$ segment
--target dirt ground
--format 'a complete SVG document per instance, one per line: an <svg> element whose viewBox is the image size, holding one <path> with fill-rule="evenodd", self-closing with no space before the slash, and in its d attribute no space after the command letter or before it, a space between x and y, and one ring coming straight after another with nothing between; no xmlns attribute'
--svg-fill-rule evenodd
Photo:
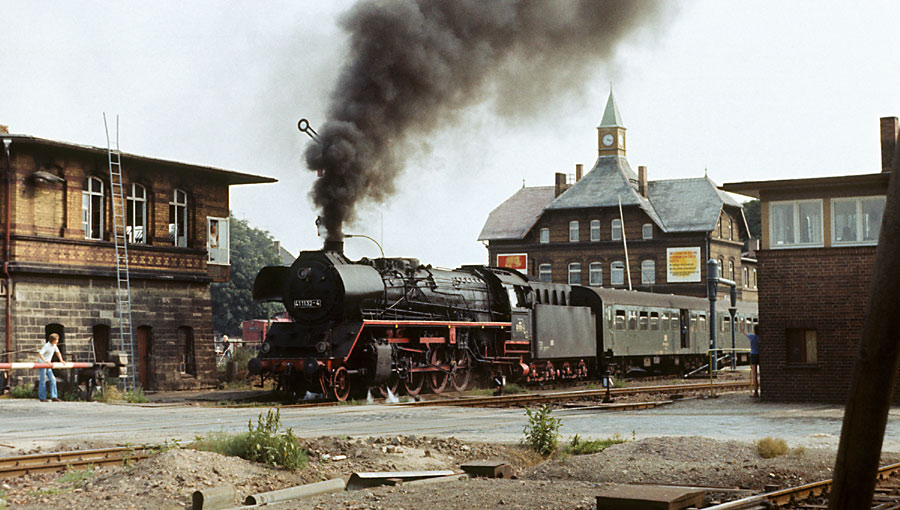
<svg viewBox="0 0 900 510"><path fill-rule="evenodd" d="M698 437L659 437L616 444L597 454L574 456L557 455L547 460L519 445L466 443L453 439L404 436L374 438L321 438L302 441L311 458L307 469L295 472L270 468L233 457L184 449L171 449L127 467L103 468L14 478L0 481L0 495L5 489L10 509L85 508L132 508L161 510L190 508L193 490L233 484L239 494L236 507L246 495L339 477L347 479L352 472L458 469L461 463L471 460L494 459L506 460L516 468L517 478L510 480L469 479L419 486L387 487L323 495L307 500L279 504L273 508L374 510L378 509L469 508L547 508L594 509L597 492L615 483L684 485L710 487L707 503L739 498L750 494L830 478L835 454L833 450L803 450L772 459L762 459L752 444L719 441ZM63 445L67 449L108 446L92 443ZM883 463L896 462L898 458L885 458ZM332 460L343 454L347 459Z"/></svg>

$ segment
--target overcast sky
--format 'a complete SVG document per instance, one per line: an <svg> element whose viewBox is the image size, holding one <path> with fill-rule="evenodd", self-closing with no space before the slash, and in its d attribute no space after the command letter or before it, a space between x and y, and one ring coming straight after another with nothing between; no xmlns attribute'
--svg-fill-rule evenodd
<svg viewBox="0 0 900 510"><path fill-rule="evenodd" d="M489 212L522 186L552 185L554 172L572 173L577 162L590 169L596 157L596 130L612 83L628 136L628 158L632 166L647 165L650 180L702 176L705 170L716 183L755 180L880 172L879 117L900 115L899 2L709 1L683 2L678 12L623 43L609 62L597 61L594 76L561 95L565 99L517 120L497 117L490 103L477 104L434 135L428 150L409 158L396 195L385 204L370 204L347 232L367 234L382 241L387 255L413 257L440 266L487 262L487 251L476 239ZM316 127L325 121L328 98L348 49L338 19L353 1L215 2L5 2L0 13L0 124L10 125L10 132L105 147L102 113L119 114L122 151L278 178L278 184L232 186L230 206L235 215L272 234L293 252L322 247L313 223L317 215L307 195L316 176L304 168L302 156L308 140L295 125L304 116ZM377 256L377 249L369 241L350 239L346 247L350 257Z"/></svg>

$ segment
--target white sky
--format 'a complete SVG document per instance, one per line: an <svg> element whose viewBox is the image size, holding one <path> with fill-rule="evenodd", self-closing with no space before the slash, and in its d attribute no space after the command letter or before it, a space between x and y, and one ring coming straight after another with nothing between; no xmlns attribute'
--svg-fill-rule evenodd
<svg viewBox="0 0 900 510"><path fill-rule="evenodd" d="M382 241L388 256L406 256L444 267L486 262L487 251L476 239L489 212L523 185L552 185L554 172L572 173L577 162L590 169L596 156L596 131L612 81L621 116L628 130L628 158L632 166L647 165L650 180L702 176L705 168L716 183L880 172L879 117L900 115L899 2L706 1L683 2L679 13L658 31L625 43L612 62L598 62L592 80L577 84L578 97L550 111L538 111L532 120L512 122L492 116L489 105L477 105L434 137L430 152L410 158L397 195L386 204L369 206L348 233L365 233ZM293 252L322 247L313 224L316 214L307 195L314 177L301 162L307 138L296 130L297 119L307 116L315 126L323 124L331 87L343 62L346 40L336 21L351 1L223 2L5 2L0 11L0 124L10 125L10 132L105 147L101 112L120 115L122 151L274 177L279 183L231 187L231 205L235 215L270 233ZM349 257L378 256L370 241L350 239L346 247Z"/></svg>

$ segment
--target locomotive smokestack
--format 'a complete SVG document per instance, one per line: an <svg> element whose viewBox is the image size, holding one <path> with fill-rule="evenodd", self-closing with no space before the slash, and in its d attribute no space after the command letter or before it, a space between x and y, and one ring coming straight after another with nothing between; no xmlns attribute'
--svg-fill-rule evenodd
<svg viewBox="0 0 900 510"><path fill-rule="evenodd" d="M324 251L331 251L343 254L344 242L342 236L335 239L326 239L324 246Z"/></svg>
<svg viewBox="0 0 900 510"><path fill-rule="evenodd" d="M551 102L586 93L588 79L600 63L616 53L619 42L640 29L657 32L649 23L659 20L666 4L657 0L567 0L486 2L474 0L396 0L388 2L370 0L360 2L342 18L342 26L349 34L349 59L342 70L329 107L328 118L316 135L318 142L309 144L305 154L308 169L320 173L311 194L330 237L342 231L343 224L353 222L358 201L383 202L395 192L395 180L404 167L404 157L427 143L430 134L456 120L467 107L491 99L497 112L508 117L538 116L537 104L549 109Z"/></svg>

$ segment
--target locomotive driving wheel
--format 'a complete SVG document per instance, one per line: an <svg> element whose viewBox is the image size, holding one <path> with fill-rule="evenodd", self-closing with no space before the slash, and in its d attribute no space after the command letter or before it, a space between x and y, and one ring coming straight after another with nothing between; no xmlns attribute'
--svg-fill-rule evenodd
<svg viewBox="0 0 900 510"><path fill-rule="evenodd" d="M400 378L396 372L392 372L387 382L384 383L376 387L380 395L384 398L388 398L391 396L396 397L400 384Z"/></svg>
<svg viewBox="0 0 900 510"><path fill-rule="evenodd" d="M443 370L438 370L438 371L430 373L428 378L430 387L434 393L439 394L443 392L449 382L450 374ZM433 366L444 365L448 363L446 351L443 347L437 347L430 351L429 358L429 363Z"/></svg>
<svg viewBox="0 0 900 510"><path fill-rule="evenodd" d="M454 367L450 377L451 383L456 391L463 392L467 387L471 378L471 358L467 349L457 348L453 354L453 363Z"/></svg>
<svg viewBox="0 0 900 510"><path fill-rule="evenodd" d="M408 395L415 396L419 394L424 386L425 378L425 374L422 372L413 372L409 370L415 366L415 361L407 357L406 362L408 368L406 371L406 377L404 381L404 386Z"/></svg>
<svg viewBox="0 0 900 510"><path fill-rule="evenodd" d="M350 393L350 385L348 373L345 367L341 366L336 369L332 377L331 386L332 386L332 390L336 399L341 402L346 401Z"/></svg>

